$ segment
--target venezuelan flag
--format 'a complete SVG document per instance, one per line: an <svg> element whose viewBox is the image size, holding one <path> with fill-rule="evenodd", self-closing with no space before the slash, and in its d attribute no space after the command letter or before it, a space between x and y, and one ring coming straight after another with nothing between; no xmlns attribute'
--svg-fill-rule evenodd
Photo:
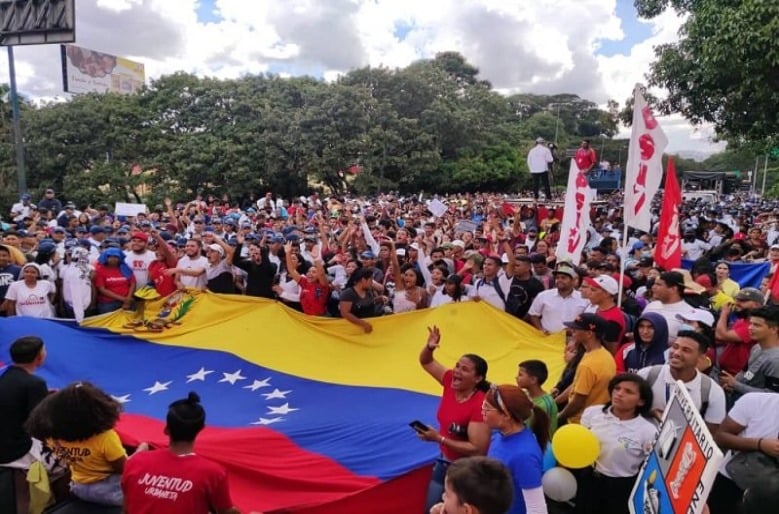
<svg viewBox="0 0 779 514"><path fill-rule="evenodd" d="M165 327L158 332L138 324L133 314L120 312L88 320L83 327L52 321L17 318L0 319L0 356L7 359L10 342L23 335L39 335L47 344L48 358L39 374L55 389L76 380L92 381L122 402L125 412L117 428L127 445L145 441L162 446L167 442L162 430L168 404L194 390L200 395L207 412L207 427L196 441L196 451L228 468L234 501L242 511L328 513L367 512L377 513L418 512L422 507L430 466L438 452L435 445L419 441L407 423L416 418L433 425L441 388L418 366L418 354L427 337L426 327L435 324L442 328L442 345L436 356L445 366L454 363L462 353L478 353L490 362L489 380L512 383L518 361L537 357L549 363L551 378L562 370L562 336L540 337L535 330L483 302L458 304L371 320L375 330L369 335L344 320L309 318L272 301L205 293L170 304L162 300L147 304L141 317Z"/></svg>

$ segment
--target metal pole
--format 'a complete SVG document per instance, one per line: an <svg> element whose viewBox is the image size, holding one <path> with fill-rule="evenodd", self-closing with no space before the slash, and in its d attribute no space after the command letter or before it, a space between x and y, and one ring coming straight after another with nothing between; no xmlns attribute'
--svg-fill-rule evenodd
<svg viewBox="0 0 779 514"><path fill-rule="evenodd" d="M759 170L759 156L756 156L754 168L751 177L751 190L750 194L755 196L757 187L757 177Z"/></svg>
<svg viewBox="0 0 779 514"><path fill-rule="evenodd" d="M10 98L12 106L12 117L17 170L17 177L18 191L19 195L24 194L27 189L25 169L24 150L20 119L20 114L15 71L14 51L12 46L7 46L9 66Z"/></svg>
<svg viewBox="0 0 779 514"><path fill-rule="evenodd" d="M768 169L768 164L769 156L767 153L765 156L764 169L764 171L761 190L761 198L764 197L765 193L766 184L766 180Z"/></svg>
<svg viewBox="0 0 779 514"><path fill-rule="evenodd" d="M558 103L557 110L556 122L555 126L555 130L554 143L556 147L558 140L558 132L559 120L560 110L561 104Z"/></svg>

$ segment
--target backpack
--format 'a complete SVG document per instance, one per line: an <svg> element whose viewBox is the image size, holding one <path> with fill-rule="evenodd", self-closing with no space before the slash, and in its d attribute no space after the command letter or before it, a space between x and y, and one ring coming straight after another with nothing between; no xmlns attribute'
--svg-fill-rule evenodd
<svg viewBox="0 0 779 514"><path fill-rule="evenodd" d="M701 417L704 418L709 406L709 399L712 386L712 379L708 376L704 374L700 374L702 378L701 383L701 406L699 410ZM651 367L646 379L651 389L652 388L658 377L663 365L655 365Z"/></svg>
<svg viewBox="0 0 779 514"><path fill-rule="evenodd" d="M513 316L521 319L523 316L522 310L528 299L528 293L520 284L515 282L515 277L512 277L508 293L508 295L505 294L500 285L498 278L496 277L491 284L495 289L501 299L504 303L504 311ZM485 284L484 278L482 279L479 284Z"/></svg>

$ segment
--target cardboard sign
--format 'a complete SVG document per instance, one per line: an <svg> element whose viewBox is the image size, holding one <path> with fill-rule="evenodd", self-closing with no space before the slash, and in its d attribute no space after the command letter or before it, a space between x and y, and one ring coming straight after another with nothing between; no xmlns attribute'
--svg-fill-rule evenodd
<svg viewBox="0 0 779 514"><path fill-rule="evenodd" d="M650 453L642 466L630 497L629 506L631 514L698 514L702 512L723 459L723 454L716 444L699 412L682 382L677 380L663 415L658 436Z"/></svg>
<svg viewBox="0 0 779 514"><path fill-rule="evenodd" d="M120 216L125 216L132 217L136 216L140 213L147 213L147 206L144 204L127 203L117 202L115 206L115 215Z"/></svg>
<svg viewBox="0 0 779 514"><path fill-rule="evenodd" d="M461 220L455 225L454 230L455 234L459 233L468 232L472 233L478 228L479 224L473 221L467 220Z"/></svg>
<svg viewBox="0 0 779 514"><path fill-rule="evenodd" d="M442 216L446 213L448 209L446 205L437 199L433 199L428 205L428 210L437 218Z"/></svg>

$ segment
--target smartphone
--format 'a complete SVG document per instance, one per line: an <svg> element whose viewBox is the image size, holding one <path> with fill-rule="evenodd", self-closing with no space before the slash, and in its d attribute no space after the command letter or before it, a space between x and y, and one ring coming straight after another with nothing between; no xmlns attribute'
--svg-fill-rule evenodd
<svg viewBox="0 0 779 514"><path fill-rule="evenodd" d="M431 428L420 421L419 420L415 420L411 422L410 421L409 425L411 428L420 433L430 430Z"/></svg>

